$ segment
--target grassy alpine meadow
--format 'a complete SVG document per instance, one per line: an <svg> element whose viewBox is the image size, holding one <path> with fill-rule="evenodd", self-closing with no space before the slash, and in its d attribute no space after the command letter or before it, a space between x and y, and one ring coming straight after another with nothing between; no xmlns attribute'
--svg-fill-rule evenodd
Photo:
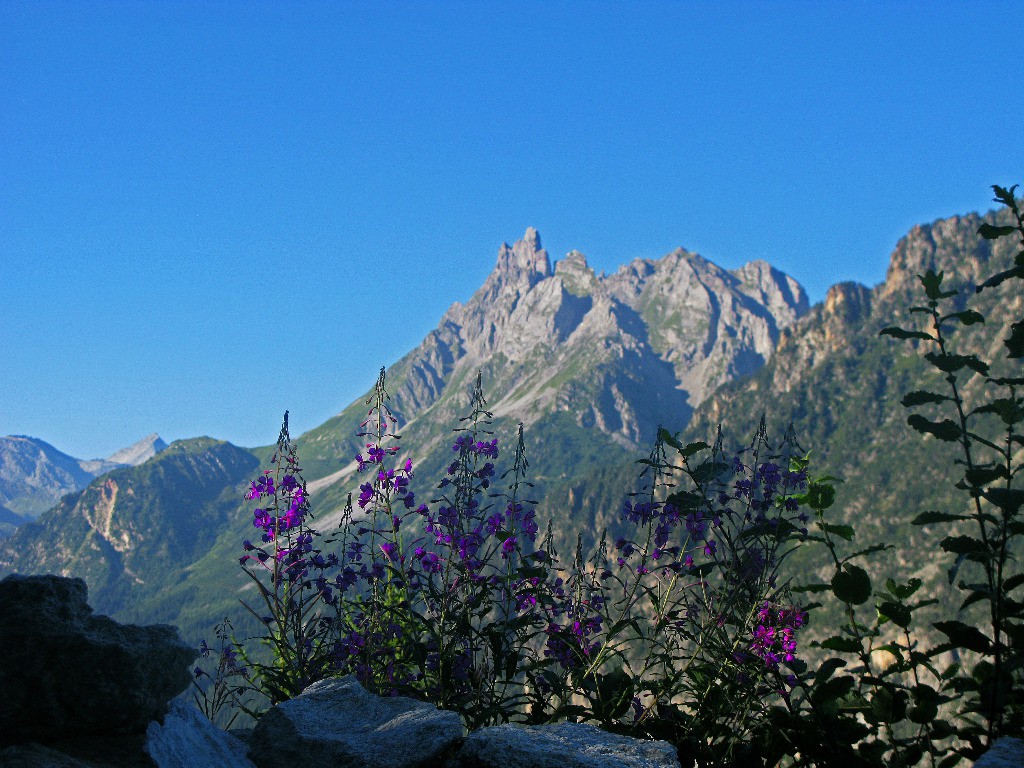
<svg viewBox="0 0 1024 768"><path fill-rule="evenodd" d="M1022 453L1024 325L1019 299L1024 247L1011 269L989 276L975 291L1000 291L999 317L987 318L970 306L971 294L943 289L943 273L920 274L921 302L908 310L912 325L886 327L882 334L911 345L943 386L906 393L907 425L923 435L920 452L951 443L959 454L949 473L969 511L913 510L915 525L950 526L943 544L950 588L964 593L960 613L933 624L946 641L927 648L918 637L917 611L936 601L917 598L919 579L873 581L871 559L892 545L853 546L854 528L829 521L837 478L819 475L792 431L772 436L762 425L742 452L726 452L721 434L687 444L662 427L649 455L639 461L640 490L625 495L620 517L629 535L603 536L594 552L558 552L536 513L523 433L494 435L480 375L451 443L450 463L432 491L421 490L391 412L382 368L360 434L364 448L355 456L360 476L337 529L316 529L300 462L289 434L287 412L270 466L250 483L253 535L241 544L239 563L255 586L257 598L244 606L265 630L259 637L237 640L227 619L215 629L216 643L200 648L208 662L196 669L197 701L209 717L228 724L238 711L254 717L324 677L354 674L371 692L414 697L460 713L471 729L498 723L588 722L617 733L672 742L683 766L953 766L979 757L996 737L1024 732L1022 681L1024 634L1024 574L1012 555L1024 530L1019 483ZM957 352L957 339L988 319L1010 328L996 360ZM1010 226L981 225L982 239L1024 238L1024 224L1013 189L996 188L995 198L1013 218ZM830 561L831 578L811 581L791 564L793 553L814 547ZM824 639L805 638L824 598L839 603L845 620ZM813 644L815 664L804 660Z"/></svg>

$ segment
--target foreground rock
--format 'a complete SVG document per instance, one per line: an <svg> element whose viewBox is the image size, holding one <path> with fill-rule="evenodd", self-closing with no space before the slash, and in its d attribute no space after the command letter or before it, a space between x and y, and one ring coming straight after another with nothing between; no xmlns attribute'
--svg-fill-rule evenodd
<svg viewBox="0 0 1024 768"><path fill-rule="evenodd" d="M249 756L259 768L291 768L297 764L330 766L334 768L431 768L442 764L446 756L454 750L466 731L458 713L440 710L430 704L403 697L382 698L367 692L353 676L316 682L294 699L277 705L260 718L251 736Z"/></svg>
<svg viewBox="0 0 1024 768"><path fill-rule="evenodd" d="M480 729L469 735L452 764L453 768L680 768L675 747L664 741L640 740L605 732L595 726L567 722L549 726L521 726L509 724Z"/></svg>
<svg viewBox="0 0 1024 768"><path fill-rule="evenodd" d="M998 739L992 744L991 748L974 763L974 768L1022 768L1024 764L1024 741L1014 738L1004 737Z"/></svg>
<svg viewBox="0 0 1024 768"><path fill-rule="evenodd" d="M178 699L173 701L162 725L154 721L148 726L145 750L159 768L208 768L212 766L219 768L254 768L253 763L246 757L247 745L240 739L216 727L195 706Z"/></svg>
<svg viewBox="0 0 1024 768"><path fill-rule="evenodd" d="M33 741L45 743L76 737L142 733L150 721L163 717L169 700L190 686L190 665L198 656L197 651L182 641L174 627L121 625L106 616L93 616L83 579L54 576L22 576L14 574L0 581L0 648L0 745Z"/></svg>
<svg viewBox="0 0 1024 768"><path fill-rule="evenodd" d="M57 751L36 743L10 746L0 751L0 768L92 768L89 764L76 759L64 753Z"/></svg>
<svg viewBox="0 0 1024 768"><path fill-rule="evenodd" d="M46 744L28 743L10 746L0 751L0 768L159 768L144 751L144 737L141 733L123 736L83 737L58 741Z"/></svg>

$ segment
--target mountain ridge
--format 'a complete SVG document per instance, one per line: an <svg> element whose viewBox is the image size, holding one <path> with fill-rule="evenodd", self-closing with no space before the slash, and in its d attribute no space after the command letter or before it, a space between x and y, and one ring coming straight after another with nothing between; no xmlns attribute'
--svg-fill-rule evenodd
<svg viewBox="0 0 1024 768"><path fill-rule="evenodd" d="M553 517L560 551L571 551L578 528L592 541L604 527L622 531L621 502L636 478L636 459L645 453L658 423L694 439L709 439L721 420L738 440L749 439L751 422L768 409L774 432L785 416L807 429L798 435L820 460L812 466L830 471L829 461L853 462L849 454L821 452L830 437L856 434L877 463L889 455L905 463L914 444L897 401L923 373L907 350L881 345L873 325L907 297L916 279L906 272L933 263L917 252L933 230L943 253L938 266L958 264L980 247L967 234L983 219L975 215L913 231L896 246L887 283L871 288L849 282L832 286L824 300L810 308L797 282L761 262L726 271L681 248L657 260L635 260L609 275L596 275L578 251L552 264L535 230L514 244L501 246L495 268L469 301L453 304L426 338L387 371L389 404L400 420L402 455L415 459L417 495L427 501L450 456L451 430L467 409L469 391L479 370L503 451L509 451L518 421L527 421L526 442L539 518ZM241 540L251 531L251 508L226 481L216 502L217 527L183 559L162 561L167 575L136 585L125 570L111 577L114 555L95 555L105 587L99 609L129 620L176 623L191 637L234 609L246 584L236 564ZM354 484L354 455L366 440L355 434L366 413L365 396L295 440L310 488L317 527L329 531ZM81 499L68 499L41 520L47 528L28 526L0 550L0 571L45 566L46 539L73 528L81 540L76 550L66 539L64 551L86 552L106 539L102 479L93 481L89 511ZM920 478L909 472L895 479L904 485L877 493L889 506L880 511L840 492L836 513L854 521L866 542L893 537L894 506ZM272 446L235 454L239 470L267 462ZM134 487L145 503L168 505L155 488L138 481ZM934 476L928 476L927 502L941 506L947 499ZM886 443L864 438L865 428L884 423ZM711 374L703 393L683 380ZM886 381L878 399L872 377ZM132 477L140 468L118 469ZM901 553L884 567L899 565Z"/></svg>
<svg viewBox="0 0 1024 768"><path fill-rule="evenodd" d="M0 504L19 518L30 520L54 506L63 495L85 488L92 479L120 467L138 465L168 446L155 432L134 444L116 452L106 459L79 459L66 454L40 438L23 435L0 436ZM3 518L0 523L15 524L13 520Z"/></svg>

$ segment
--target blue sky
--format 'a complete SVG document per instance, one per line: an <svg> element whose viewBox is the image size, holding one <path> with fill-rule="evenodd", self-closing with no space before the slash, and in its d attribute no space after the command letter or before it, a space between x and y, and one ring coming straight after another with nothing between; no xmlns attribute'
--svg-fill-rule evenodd
<svg viewBox="0 0 1024 768"><path fill-rule="evenodd" d="M271 443L287 407L296 433L319 425L372 385L376 372L418 344L452 302L467 299L492 270L498 247L534 225L555 260L576 247L603 271L682 246L730 269L760 257L798 278L817 301L836 280L882 281L893 245L912 224L991 207L989 185L1024 182L1021 145L1024 15L1016 2L414 3L50 2L0 2L0 411L0 434L31 434L83 459L107 454L156 430L167 440L206 434L247 446Z"/></svg>

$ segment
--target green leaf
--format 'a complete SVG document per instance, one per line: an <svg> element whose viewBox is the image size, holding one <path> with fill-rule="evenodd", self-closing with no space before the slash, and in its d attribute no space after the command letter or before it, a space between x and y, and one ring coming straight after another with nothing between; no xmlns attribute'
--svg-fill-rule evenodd
<svg viewBox="0 0 1024 768"><path fill-rule="evenodd" d="M918 578L912 578L904 585L900 585L891 578L886 580L886 588L889 592L900 600L904 600L913 595L922 585L922 580Z"/></svg>
<svg viewBox="0 0 1024 768"><path fill-rule="evenodd" d="M906 394L901 401L902 406L909 407L932 403L941 403L952 399L951 397L921 390L916 390Z"/></svg>
<svg viewBox="0 0 1024 768"><path fill-rule="evenodd" d="M672 504L681 510L690 510L702 507L707 501L703 495L687 491L677 491L666 497L666 502Z"/></svg>
<svg viewBox="0 0 1024 768"><path fill-rule="evenodd" d="M529 567L524 567L519 569L519 576L524 579L535 578L545 578L548 572L546 568L537 566L533 566Z"/></svg>
<svg viewBox="0 0 1024 768"><path fill-rule="evenodd" d="M936 273L932 270L928 270L924 276L918 275L918 278L922 284L929 299L936 300L952 297L956 295L956 291L945 292L941 291L941 284L945 273L941 272Z"/></svg>
<svg viewBox="0 0 1024 768"><path fill-rule="evenodd" d="M683 447L675 435L674 436L665 429L659 426L657 434L657 438L666 444L677 449L677 450L681 452L683 451Z"/></svg>
<svg viewBox="0 0 1024 768"><path fill-rule="evenodd" d="M932 624L933 626L948 637L950 641L957 647L986 654L991 652L991 641L975 627L966 624L960 621L945 621Z"/></svg>
<svg viewBox="0 0 1024 768"><path fill-rule="evenodd" d="M820 524L820 525L824 530L839 536L847 541L852 541L855 535L855 532L852 526L848 525Z"/></svg>
<svg viewBox="0 0 1024 768"><path fill-rule="evenodd" d="M1016 201L1014 195L1015 189L1019 186L1015 184L1008 189L996 185L992 185L992 189L995 196L992 201L998 202L1007 207L1012 209L1016 209Z"/></svg>
<svg viewBox="0 0 1024 768"><path fill-rule="evenodd" d="M814 686L819 686L825 683L833 674L837 670L846 666L847 662L845 660L837 658L829 658L820 664L815 674Z"/></svg>
<svg viewBox="0 0 1024 768"><path fill-rule="evenodd" d="M934 337L926 333L919 331L910 331L895 327L885 327L879 333L880 336L891 336L898 339L917 339L935 341Z"/></svg>
<svg viewBox="0 0 1024 768"><path fill-rule="evenodd" d="M702 441L696 441L688 444L684 447L678 449L682 458L688 458L702 450L710 448L708 444Z"/></svg>
<svg viewBox="0 0 1024 768"><path fill-rule="evenodd" d="M1018 646L1024 643L1024 625L1007 621L1003 625L1002 629L1010 639L1013 644Z"/></svg>
<svg viewBox="0 0 1024 768"><path fill-rule="evenodd" d="M960 608L961 611L975 603L984 601L990 599L990 594L987 594L987 589L985 592L977 591L972 591L966 599L961 603ZM961 582L961 588L963 588L963 582Z"/></svg>
<svg viewBox="0 0 1024 768"><path fill-rule="evenodd" d="M960 438L962 433L960 427L950 419L946 419L941 422L933 422L918 414L912 414L907 419L907 424L918 432L931 434L940 440L952 442Z"/></svg>
<svg viewBox="0 0 1024 768"><path fill-rule="evenodd" d="M971 519L966 515L951 514L938 511L926 511L916 516L910 523L914 525L926 525L941 522L950 522Z"/></svg>
<svg viewBox="0 0 1024 768"><path fill-rule="evenodd" d="M1005 281L1012 278L1024 278L1024 264L1017 264L1014 268L997 273L975 288L976 293L980 293L986 288L996 287Z"/></svg>
<svg viewBox="0 0 1024 768"><path fill-rule="evenodd" d="M879 687L874 693L871 700L871 714L877 722L895 723L900 721L905 717L908 698L906 692L897 689L892 691L889 687Z"/></svg>
<svg viewBox="0 0 1024 768"><path fill-rule="evenodd" d="M907 713L908 718L911 722L919 724L929 724L937 717L938 711L938 700L925 699L919 702L909 709Z"/></svg>
<svg viewBox="0 0 1024 768"><path fill-rule="evenodd" d="M811 482L808 489L806 496L808 506L817 511L822 511L832 506L835 499L835 491L834 487L828 484L819 482Z"/></svg>
<svg viewBox="0 0 1024 768"><path fill-rule="evenodd" d="M1003 586L1005 592L1008 592L1024 584L1024 573L1016 574L1006 579Z"/></svg>
<svg viewBox="0 0 1024 768"><path fill-rule="evenodd" d="M1024 490L1008 488L990 488L982 493L983 497L1003 511L1006 516L1011 517L1015 516L1024 503Z"/></svg>
<svg viewBox="0 0 1024 768"><path fill-rule="evenodd" d="M995 226L984 222L978 229L978 234L987 240L997 239L1011 234L1015 231L1015 227L1011 226Z"/></svg>
<svg viewBox="0 0 1024 768"><path fill-rule="evenodd" d="M878 543L857 551L848 556L845 560L852 560L860 556L872 554L889 549L895 550L894 545Z"/></svg>
<svg viewBox="0 0 1024 768"><path fill-rule="evenodd" d="M688 473L695 484L701 485L709 482L717 478L725 471L729 469L730 465L723 462L707 461L699 465Z"/></svg>
<svg viewBox="0 0 1024 768"><path fill-rule="evenodd" d="M955 319L959 320L963 325L967 326L980 323L985 324L985 317L977 311L971 309L951 314L941 318L940 322L944 322L948 320Z"/></svg>
<svg viewBox="0 0 1024 768"><path fill-rule="evenodd" d="M852 690L855 682L851 676L847 675L838 677L828 678L820 684L816 681L811 691L811 700L813 704L820 706L829 702L833 702L841 699Z"/></svg>
<svg viewBox="0 0 1024 768"><path fill-rule="evenodd" d="M992 413L998 415L1005 425L1010 426L1024 420L1024 409L1019 398L998 398L973 410L970 414L983 413Z"/></svg>
<svg viewBox="0 0 1024 768"><path fill-rule="evenodd" d="M605 675L597 675L597 693L601 702L602 713L610 720L617 720L628 710L632 702L634 690L634 682L631 676L618 667Z"/></svg>
<svg viewBox="0 0 1024 768"><path fill-rule="evenodd" d="M1006 477L1006 470L1004 466L1000 465L992 465L985 467L976 467L969 469L965 472L965 479L969 486L974 487L984 487L995 480Z"/></svg>
<svg viewBox="0 0 1024 768"><path fill-rule="evenodd" d="M861 643L852 638L837 636L833 636L820 643L820 647L824 649L848 653L859 653L862 649Z"/></svg>
<svg viewBox="0 0 1024 768"><path fill-rule="evenodd" d="M940 544L943 550L951 553L972 556L987 557L990 553L989 548L981 541L972 537L964 535L958 535L956 536L948 536L941 541Z"/></svg>
<svg viewBox="0 0 1024 768"><path fill-rule="evenodd" d="M842 570L838 570L832 580L832 591L840 601L854 605L858 605L867 601L871 594L871 581L866 571L859 567L845 563Z"/></svg>
<svg viewBox="0 0 1024 768"><path fill-rule="evenodd" d="M892 622L896 625L904 629L909 627L911 620L911 611L905 606L899 603L889 601L885 601L878 605L877 609L879 614Z"/></svg>
<svg viewBox="0 0 1024 768"><path fill-rule="evenodd" d="M953 373L966 367L983 375L988 375L988 364L982 361L975 355L963 355L928 352L924 356L934 367L946 373Z"/></svg>

